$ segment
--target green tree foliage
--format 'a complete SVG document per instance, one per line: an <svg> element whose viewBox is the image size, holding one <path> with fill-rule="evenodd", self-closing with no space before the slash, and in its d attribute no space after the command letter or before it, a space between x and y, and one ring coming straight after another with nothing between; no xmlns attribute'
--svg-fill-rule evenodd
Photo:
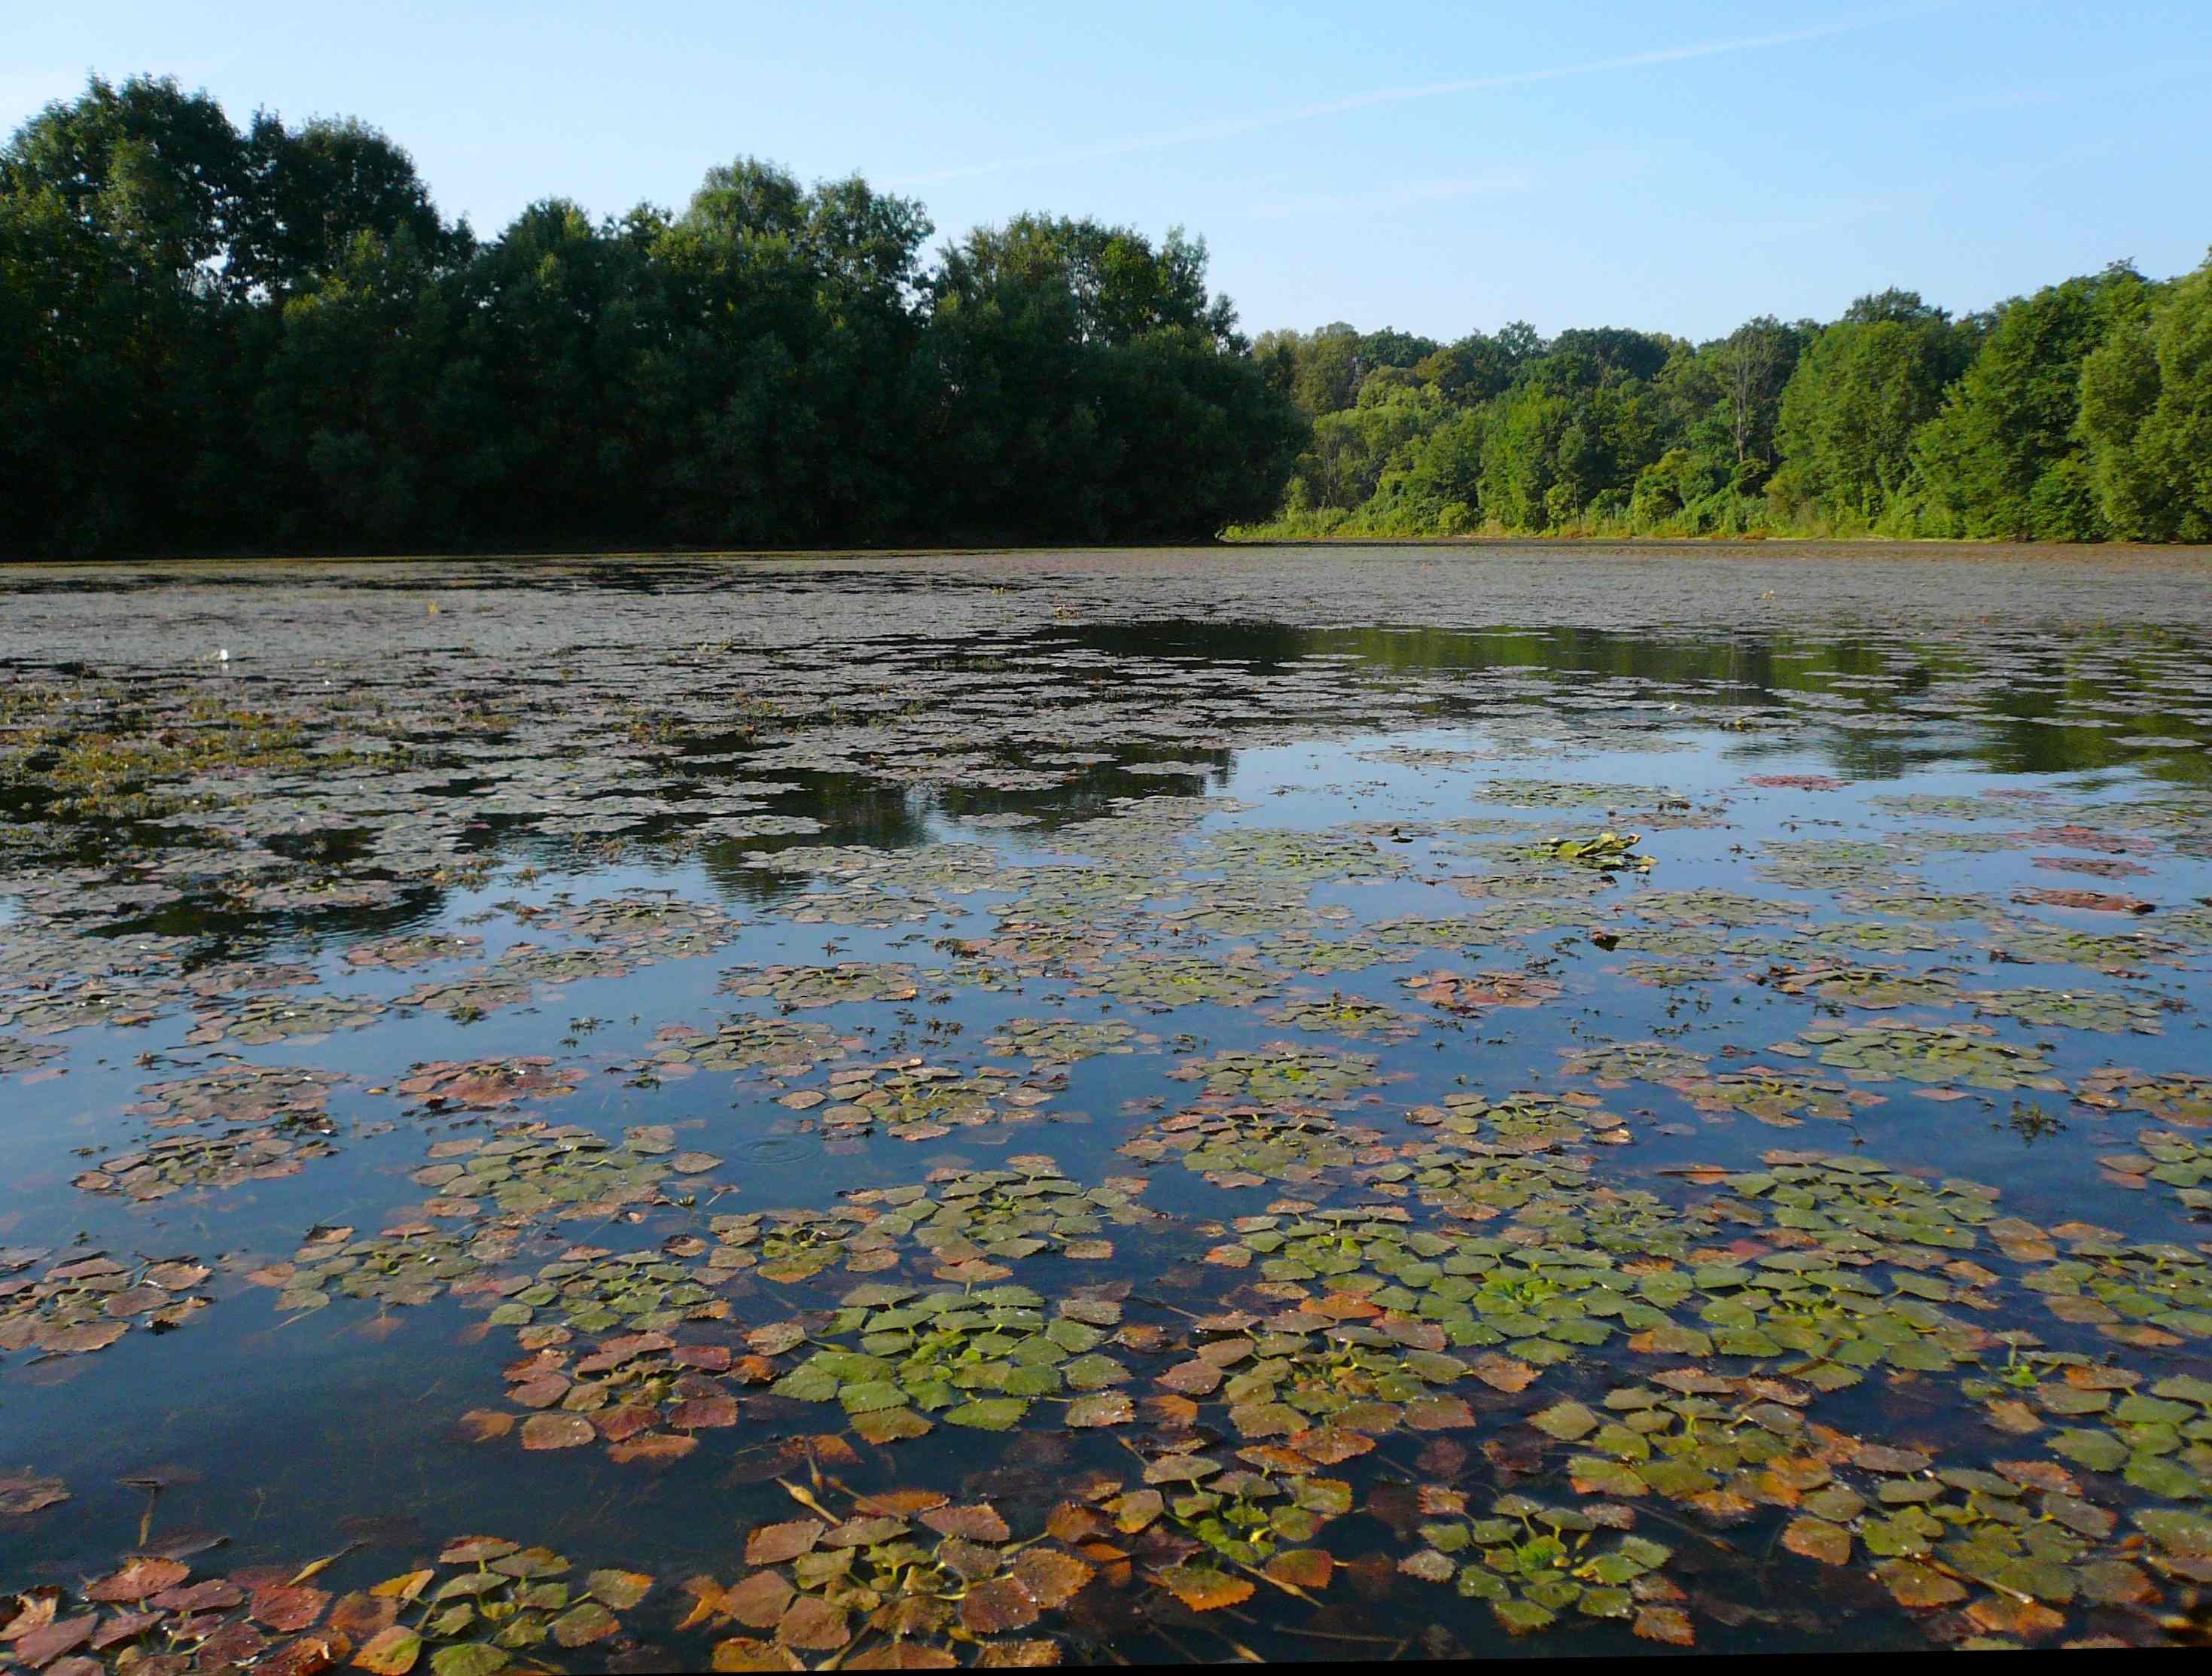
<svg viewBox="0 0 2212 1676"><path fill-rule="evenodd" d="M1778 499L1844 530L1869 528L1905 488L1914 434L1940 408L1948 386L1963 371L1973 353L1973 328L1954 324L1946 312L1923 303L1916 293L1893 290L1857 300L1841 320L1818 335L1802 356L1782 396L1774 436L1785 464L1771 485Z"/></svg>
<svg viewBox="0 0 2212 1676"><path fill-rule="evenodd" d="M977 232L924 264L932 227L921 205L851 179L808 186L751 158L711 170L680 214L647 205L598 222L567 199L539 201L488 241L441 219L404 149L359 122L317 120L295 129L263 112L240 133L208 97L140 77L46 109L0 152L0 552L88 555L167 550L539 550L627 544L796 545L896 541L1201 538L1275 508L1308 427L1237 331L1232 303L1208 291L1203 241L1033 215ZM1411 338L1382 349L1407 365L1436 347Z"/></svg>
<svg viewBox="0 0 2212 1676"><path fill-rule="evenodd" d="M1407 363L1371 348L1401 334L1363 335L1347 325L1264 335L1257 355L1269 383L1317 417L1274 521L1236 534L1322 535L1862 533L2032 540L2212 540L2212 261L2192 275L2160 285L2123 262L1960 320L1898 288L1860 298L1832 325L1760 316L1703 345L1622 328L1570 331L1546 342L1522 324L1463 337Z"/></svg>
<svg viewBox="0 0 2212 1676"><path fill-rule="evenodd" d="M1931 533L2023 539L2091 540L2106 531L2080 428L2083 365L2118 324L2139 325L2146 313L2149 287L2130 266L2118 263L2100 276L2072 279L2002 306L1977 356L1913 446L1922 492L1923 520Z"/></svg>
<svg viewBox="0 0 2212 1676"><path fill-rule="evenodd" d="M2083 363L2081 382L2081 422L2098 510L2114 534L2128 540L2212 541L2212 257L2207 262L2142 307L2120 307L2105 339Z"/></svg>

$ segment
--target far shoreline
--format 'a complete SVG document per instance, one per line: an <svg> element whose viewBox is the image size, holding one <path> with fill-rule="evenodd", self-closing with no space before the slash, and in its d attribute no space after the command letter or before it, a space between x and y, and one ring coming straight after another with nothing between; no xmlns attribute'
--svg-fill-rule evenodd
<svg viewBox="0 0 2212 1676"><path fill-rule="evenodd" d="M1170 555L1193 558L1283 550L1337 551L1424 550L1477 553L1619 553L1743 560L1770 556L1829 560L1912 557L1981 561L2167 559L2212 562L2212 544L2168 543L2063 543L1929 537L1471 535L1419 537L1273 537L1152 543L951 544L940 546L706 549L635 547L471 552L318 554L264 553L131 555L111 557L0 557L0 572L110 574L135 569L162 571L204 567L474 566L493 564L574 565L684 562L866 564L896 562L966 561L1042 556Z"/></svg>

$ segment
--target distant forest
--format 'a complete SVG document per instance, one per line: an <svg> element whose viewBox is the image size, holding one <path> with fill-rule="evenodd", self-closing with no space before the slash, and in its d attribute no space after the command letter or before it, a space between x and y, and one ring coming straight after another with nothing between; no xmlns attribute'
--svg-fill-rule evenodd
<svg viewBox="0 0 2212 1676"><path fill-rule="evenodd" d="M1208 295L1205 246L1173 232L1161 243L1091 221L1024 216L921 258L933 228L921 205L850 179L808 187L750 159L712 169L680 214L647 204L599 222L560 197L534 203L492 240L442 219L406 152L361 123L256 117L241 131L215 101L161 79L93 80L82 97L33 117L0 155L0 555L504 550L1198 539L1275 512L1309 425L1262 375L1227 300Z"/></svg>
<svg viewBox="0 0 2212 1676"><path fill-rule="evenodd" d="M1449 343L1340 325L1245 338L1229 300L1208 291L1204 241L1031 214L939 248L922 205L850 179L808 185L750 158L712 169L681 212L647 204L596 222L568 199L541 199L490 240L441 216L405 151L362 123L256 115L242 130L212 100L163 79L92 80L82 96L32 118L0 155L0 557L1163 541L1248 537L1776 533L2212 542L2212 264L2160 283L2123 263L1960 319L1897 289L1861 299L1835 324L1758 319L1709 343L1615 327L1542 336L1523 324Z"/></svg>
<svg viewBox="0 0 2212 1676"><path fill-rule="evenodd" d="M1346 325L1262 335L1253 351L1271 387L1289 396L1313 423L1275 519L1231 534L1277 537L1511 534L1706 536L1787 534L2077 541L2212 541L2212 260L2181 278L2154 283L2124 261L1961 319L1898 288L1860 298L1833 324L1760 317L1707 343L1620 328L1567 331L1547 341L1524 323L1443 343L1391 331L1362 333Z"/></svg>

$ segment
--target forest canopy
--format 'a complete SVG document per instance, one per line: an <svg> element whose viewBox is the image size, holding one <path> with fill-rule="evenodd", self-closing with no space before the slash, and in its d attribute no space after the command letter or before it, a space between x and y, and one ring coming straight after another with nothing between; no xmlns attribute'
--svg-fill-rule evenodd
<svg viewBox="0 0 2212 1676"><path fill-rule="evenodd" d="M0 556L1188 541L1216 536L1820 533L2050 539L2212 540L2212 265L2160 283L2124 262L1961 319L1899 289L1862 298L1833 324L1762 317L1707 343L1614 326L1543 336L1521 322L1447 343L1394 330L1240 332L1231 301L1210 291L1202 240L1030 214L924 252L935 231L922 205L852 178L811 185L747 156L709 170L687 204L594 218L568 198L542 198L491 238L441 216L406 151L365 123L256 114L241 128L210 97L143 76L46 107L0 151Z"/></svg>
<svg viewBox="0 0 2212 1676"><path fill-rule="evenodd" d="M1462 534L1860 535L2059 541L2212 541L2212 263L2163 284L2121 262L1959 319L1906 290L1862 296L1833 324L1760 317L1710 343L1617 328L1567 331L1547 341L1524 323L1443 343L1394 331L1362 333L1347 325L1262 334L1253 351L1270 383L1313 422L1277 519L1242 535L1400 537Z"/></svg>
<svg viewBox="0 0 2212 1676"><path fill-rule="evenodd" d="M749 157L710 170L687 205L595 220L568 199L541 199L491 239L441 218L405 150L364 124L255 117L241 130L210 98L143 76L45 109L0 152L0 554L435 551L1194 539L1274 512L1308 425L1254 363L1229 300L1209 293L1203 241L1036 215L975 232L925 262L933 228L921 204L849 179L811 185Z"/></svg>

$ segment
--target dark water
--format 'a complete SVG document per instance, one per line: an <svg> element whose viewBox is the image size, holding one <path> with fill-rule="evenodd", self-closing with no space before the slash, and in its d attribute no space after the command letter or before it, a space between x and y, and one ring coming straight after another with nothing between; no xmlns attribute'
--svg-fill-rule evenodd
<svg viewBox="0 0 2212 1676"><path fill-rule="evenodd" d="M1050 555L874 563L11 574L0 645L0 1494L7 1587L82 1588L145 1553L255 1588L336 1552L302 1597L166 1606L174 1565L106 1587L106 1620L153 1599L148 1624L82 1658L347 1656L394 1618L372 1584L434 1568L404 1613L441 1676L517 1660L575 1669L935 1654L1148 1661L2202 1640L2212 1493L2212 1076L2202 1031L2212 941L2212 704L2199 575L2181 568L1700 558L1443 571L1423 556L1282 563ZM556 1550L569 1596L505 1581L459 1622L447 1541L480 1533Z"/></svg>

